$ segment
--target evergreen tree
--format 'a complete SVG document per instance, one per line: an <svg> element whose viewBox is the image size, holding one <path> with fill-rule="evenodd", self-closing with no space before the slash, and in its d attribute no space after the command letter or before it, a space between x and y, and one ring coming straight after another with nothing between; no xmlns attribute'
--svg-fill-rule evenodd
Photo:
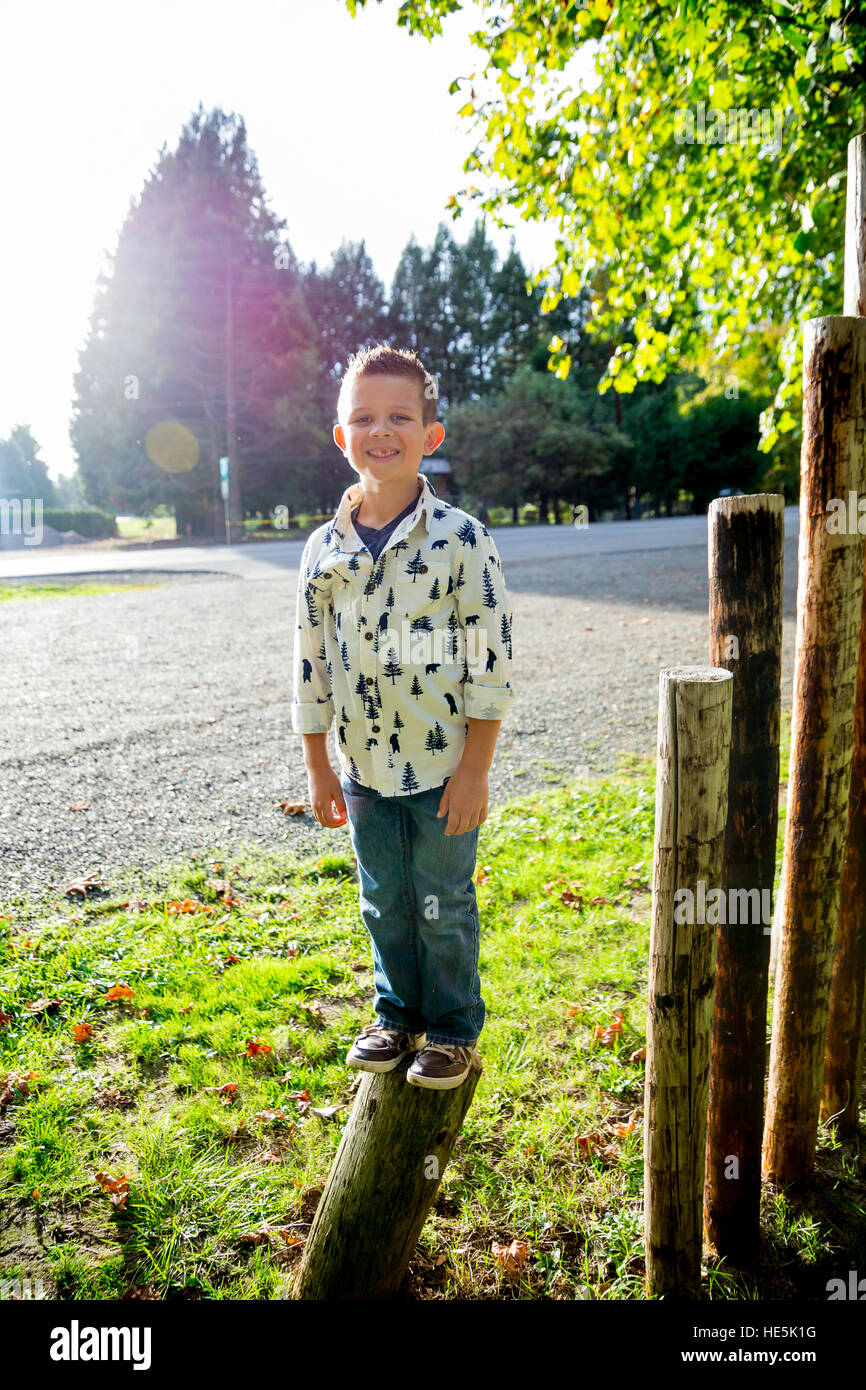
<svg viewBox="0 0 866 1390"><path fill-rule="evenodd" d="M447 746L447 741L444 730L437 720L433 729L428 731L425 742L425 748L432 752L444 750Z"/></svg>
<svg viewBox="0 0 866 1390"><path fill-rule="evenodd" d="M282 502L297 459L327 442L307 397L317 369L314 328L304 304L297 264L281 234L286 224L271 214L243 121L216 108L206 115L201 106L184 128L173 153L164 146L122 228L108 274L100 276L87 340L80 354L70 432L88 501L142 511L163 502L174 507L178 530L224 537L224 508L219 493L219 456L230 457L229 519L235 536L241 535L244 510Z"/></svg>
<svg viewBox="0 0 866 1390"><path fill-rule="evenodd" d="M485 563L482 573L483 601L483 605L491 609L495 609L498 605L495 595L491 578L487 565Z"/></svg>

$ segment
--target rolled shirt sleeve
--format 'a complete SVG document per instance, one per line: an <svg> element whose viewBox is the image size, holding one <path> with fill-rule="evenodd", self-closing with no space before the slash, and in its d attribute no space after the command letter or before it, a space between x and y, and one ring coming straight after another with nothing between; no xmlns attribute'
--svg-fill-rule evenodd
<svg viewBox="0 0 866 1390"><path fill-rule="evenodd" d="M293 660L293 699L291 707L292 728L297 733L327 733L333 720L334 702L326 661L322 656L326 617L324 596L309 584L314 541L316 550L321 546L321 537L314 533L305 546L300 565L296 601L296 627Z"/></svg>
<svg viewBox="0 0 866 1390"><path fill-rule="evenodd" d="M479 526L475 526L476 546L469 548L461 547L454 564L456 605L459 624L464 638L467 673L464 685L464 713L467 718L502 720L511 706L515 695L512 686L512 610L506 589L499 556L492 538Z"/></svg>

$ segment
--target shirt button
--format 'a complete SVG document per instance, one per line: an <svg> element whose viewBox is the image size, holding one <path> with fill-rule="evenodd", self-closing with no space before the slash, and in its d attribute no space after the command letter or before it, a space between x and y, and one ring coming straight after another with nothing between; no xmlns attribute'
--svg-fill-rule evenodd
<svg viewBox="0 0 866 1390"><path fill-rule="evenodd" d="M367 685L373 685L374 678L371 676L366 676L365 679Z"/></svg>
<svg viewBox="0 0 866 1390"><path fill-rule="evenodd" d="M427 573L429 568L425 565L421 565L419 568L418 573Z"/></svg>
<svg viewBox="0 0 866 1390"><path fill-rule="evenodd" d="M368 583L365 588L364 593L371 596L375 591L375 585L371 583Z"/></svg>
<svg viewBox="0 0 866 1390"><path fill-rule="evenodd" d="M376 724L375 724L371 726L371 731L375 733L380 731L380 726Z"/></svg>
<svg viewBox="0 0 866 1390"><path fill-rule="evenodd" d="M333 577L332 576L331 572L323 572L323 573L322 577L327 578Z"/></svg>
<svg viewBox="0 0 866 1390"><path fill-rule="evenodd" d="M373 640L374 634L369 631L365 633L365 640Z"/></svg>

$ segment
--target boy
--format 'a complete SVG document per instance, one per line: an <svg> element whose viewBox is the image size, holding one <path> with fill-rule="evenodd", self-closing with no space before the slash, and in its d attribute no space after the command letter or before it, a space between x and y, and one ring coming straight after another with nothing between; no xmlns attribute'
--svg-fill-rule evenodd
<svg viewBox="0 0 866 1390"><path fill-rule="evenodd" d="M333 519L309 536L300 564L293 677L292 726L303 738L311 806L321 826L348 824L360 878L360 910L373 946L376 1021L363 1029L345 1058L351 1067L374 1072L391 1071L408 1052L416 1054L406 1074L410 1084L442 1090L459 1086L478 1061L477 1040L486 1017L478 973L479 923L473 878L479 826L488 817L488 773L500 724L511 702L512 618L497 551L486 527L467 513L440 500L418 464L442 442L445 429L436 417L438 386L414 353L379 344L352 356L341 385L334 439L360 480L345 491ZM339 778L328 759L327 735L335 715Z"/></svg>

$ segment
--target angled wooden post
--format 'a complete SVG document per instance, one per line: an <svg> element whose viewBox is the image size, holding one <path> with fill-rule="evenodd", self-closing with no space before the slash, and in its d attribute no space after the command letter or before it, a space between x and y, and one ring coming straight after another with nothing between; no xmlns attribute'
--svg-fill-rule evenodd
<svg viewBox="0 0 866 1390"><path fill-rule="evenodd" d="M383 1300L392 1297L402 1281L483 1071L474 1067L460 1087L442 1091L407 1084L405 1074L413 1059L406 1056L393 1072L363 1074L307 1240L291 1298L305 1300Z"/></svg>
<svg viewBox="0 0 866 1390"><path fill-rule="evenodd" d="M741 1264L755 1258L759 1242L768 977L778 818L783 598L784 497L778 493L715 499L709 509L710 662L733 673L731 749L723 885L728 910L718 923L715 1008L710 1068L704 1208L705 1234L720 1256Z"/></svg>
<svg viewBox="0 0 866 1390"><path fill-rule="evenodd" d="M864 576L859 656L859 669L853 731L853 746L847 836L843 867L838 926L832 968L820 1120L832 1123L839 1134L855 1135L857 1129L860 1093L863 1079L864 1032L864 1008L866 1004L866 580ZM860 135L849 141L844 284L844 314L852 316L866 316L866 136ZM859 523L866 532L866 513Z"/></svg>
<svg viewBox="0 0 866 1390"><path fill-rule="evenodd" d="M834 946L839 914L842 869L848 821L854 717L862 609L864 537L849 525L851 496L866 493L866 318L831 316L806 321L804 332L804 384L797 623L791 756L783 865L777 924L779 932L767 1106L762 1160L763 1176L777 1182L801 1182L811 1178L820 1108Z"/></svg>
<svg viewBox="0 0 866 1390"><path fill-rule="evenodd" d="M652 916L650 950L645 1101L644 1192L647 1294L692 1298L699 1295L702 1247L702 1216L710 1049L713 1017L717 917L706 912L708 894L720 888L723 867L731 734L732 674L724 669L706 668L663 668L660 677Z"/></svg>

